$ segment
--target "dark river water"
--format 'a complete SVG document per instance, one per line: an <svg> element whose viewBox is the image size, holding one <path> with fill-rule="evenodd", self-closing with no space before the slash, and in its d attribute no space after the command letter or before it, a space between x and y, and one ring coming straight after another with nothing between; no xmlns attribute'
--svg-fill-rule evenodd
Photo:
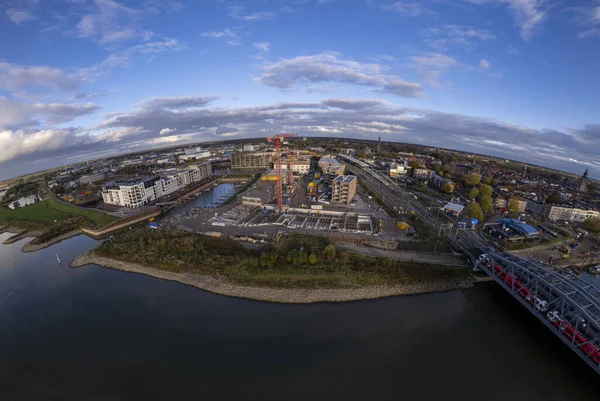
<svg viewBox="0 0 600 401"><path fill-rule="evenodd" d="M66 267L73 257L96 243L87 237L77 237L31 255L19 252L24 242L0 246L0 400L392 400L600 400L600 378L494 282L470 290L342 304L290 305L268 304L219 296L179 284L93 266L74 269ZM65 267L58 264L55 254L59 255ZM9 236L0 234L0 243Z"/></svg>

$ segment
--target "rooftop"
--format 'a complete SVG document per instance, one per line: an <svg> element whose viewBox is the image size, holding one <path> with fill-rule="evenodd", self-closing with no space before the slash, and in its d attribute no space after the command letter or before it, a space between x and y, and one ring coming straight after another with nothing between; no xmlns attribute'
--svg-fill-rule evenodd
<svg viewBox="0 0 600 401"><path fill-rule="evenodd" d="M454 212L459 213L464 209L464 205L448 202L443 208Z"/></svg>
<svg viewBox="0 0 600 401"><path fill-rule="evenodd" d="M522 234L527 236L538 235L539 233L538 229L522 221L508 218L504 218L498 222Z"/></svg>
<svg viewBox="0 0 600 401"><path fill-rule="evenodd" d="M353 175L340 175L342 176L337 176L334 180L334 181L338 181L346 183L350 183L357 179L357 177Z"/></svg>

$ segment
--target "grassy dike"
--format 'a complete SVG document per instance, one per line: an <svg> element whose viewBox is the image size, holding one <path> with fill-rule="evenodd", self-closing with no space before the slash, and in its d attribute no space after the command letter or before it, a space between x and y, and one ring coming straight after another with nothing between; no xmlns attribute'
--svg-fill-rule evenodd
<svg viewBox="0 0 600 401"><path fill-rule="evenodd" d="M88 210L59 202L52 197L33 205L13 210L0 207L0 224L5 230L9 228L17 229L21 232L4 242L9 243L27 237L36 237L29 243L22 249L26 252L35 251L51 245L55 243L81 233L80 228L98 228L103 227L119 219L113 216L92 210Z"/></svg>
<svg viewBox="0 0 600 401"><path fill-rule="evenodd" d="M224 295L268 301L290 303L336 302L467 288L473 285L466 268L441 267L379 259L338 251L326 238L298 235L288 237L275 247L268 245L260 251L251 250L234 241L175 231L136 229L123 234L76 259L72 265L79 266L92 263L115 269L145 274L164 279L176 281Z"/></svg>

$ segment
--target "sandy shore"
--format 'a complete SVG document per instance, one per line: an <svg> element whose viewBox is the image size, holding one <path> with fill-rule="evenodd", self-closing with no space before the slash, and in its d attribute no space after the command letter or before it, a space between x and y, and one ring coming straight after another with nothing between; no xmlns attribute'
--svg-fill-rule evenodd
<svg viewBox="0 0 600 401"><path fill-rule="evenodd" d="M217 294L233 297L278 303L303 304L323 302L344 302L389 297L393 296L417 294L446 291L469 288L473 287L473 282L469 280L455 282L401 286L375 286L341 289L291 289L256 287L250 287L232 284L221 278L185 273L176 273L163 271L149 267L93 255L90 250L72 260L71 267L77 267L92 264L123 271L148 275L157 278L174 281L199 288Z"/></svg>
<svg viewBox="0 0 600 401"><path fill-rule="evenodd" d="M82 232L79 228L75 230L71 231L40 244L32 244L31 241L24 245L22 249L23 252L34 252L52 245L75 236L82 234Z"/></svg>

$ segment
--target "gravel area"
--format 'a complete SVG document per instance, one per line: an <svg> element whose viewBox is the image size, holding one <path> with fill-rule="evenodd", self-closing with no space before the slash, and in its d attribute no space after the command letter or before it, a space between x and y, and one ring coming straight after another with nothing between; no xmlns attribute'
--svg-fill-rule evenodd
<svg viewBox="0 0 600 401"><path fill-rule="evenodd" d="M325 302L344 302L395 296L447 291L459 289L472 288L473 280L465 280L445 283L425 284L401 286L377 286L359 287L344 289L289 289L241 286L229 283L225 279L187 273L177 273L163 271L149 267L93 255L90 250L72 260L71 267L78 267L92 264L133 273L143 274L158 278L177 282L192 286L214 293L227 296L278 303L303 304Z"/></svg>

